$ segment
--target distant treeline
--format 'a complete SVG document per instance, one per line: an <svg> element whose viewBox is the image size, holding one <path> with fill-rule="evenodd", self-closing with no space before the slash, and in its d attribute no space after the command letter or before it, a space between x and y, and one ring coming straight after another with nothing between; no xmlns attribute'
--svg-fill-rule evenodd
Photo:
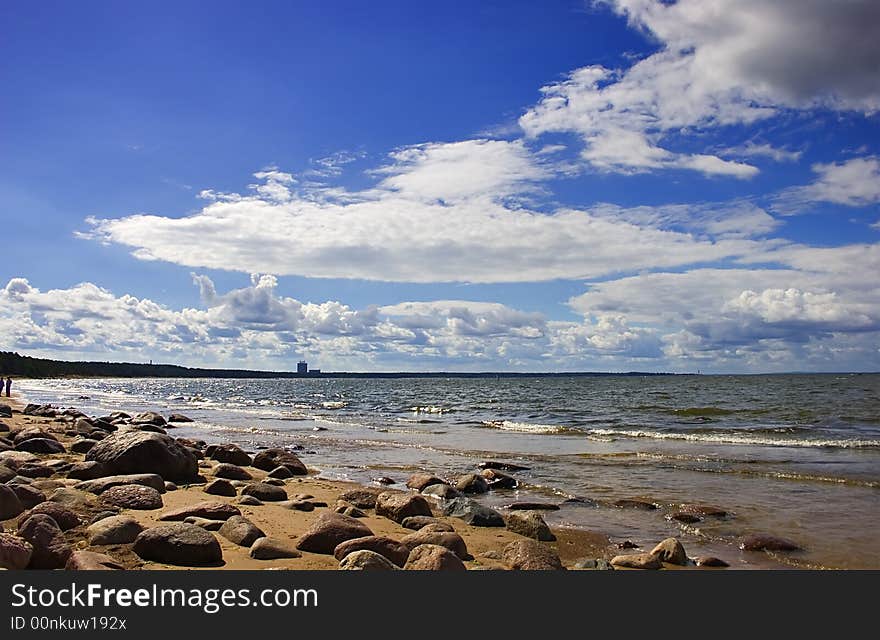
<svg viewBox="0 0 880 640"><path fill-rule="evenodd" d="M34 378L84 377L161 378L377 378L457 377L462 378L493 377L608 376L612 375L641 376L673 374L636 372L614 373L585 372L547 373L481 372L474 373L452 372L327 372L302 374L294 372L280 372L226 369L214 369L192 368L166 364L121 363L105 362L72 362L35 358L11 352L0 352L0 375Z"/></svg>

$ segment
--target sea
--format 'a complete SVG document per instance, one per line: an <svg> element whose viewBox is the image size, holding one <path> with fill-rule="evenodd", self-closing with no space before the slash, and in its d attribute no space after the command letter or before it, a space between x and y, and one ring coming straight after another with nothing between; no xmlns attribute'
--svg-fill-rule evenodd
<svg viewBox="0 0 880 640"><path fill-rule="evenodd" d="M517 500L553 501L562 507L544 514L549 524L601 532L616 544L629 542L647 551L660 539L676 535L691 556L716 555L737 568L879 569L880 560L880 374L805 374L732 376L699 375L369 378L221 379L75 379L23 380L16 384L26 401L78 408L96 416L119 410L185 414L195 421L175 428L172 435L200 438L208 442L234 442L251 451L270 446L301 446L300 457L323 477L371 485L382 475L402 483L417 470L451 478L475 471L480 461L506 461L529 468L515 473L520 488L480 496L480 501L496 508ZM743 535L767 533L796 541L804 550L785 554L741 551L738 546ZM684 503L719 506L729 515L685 525L667 518ZM634 498L657 504L654 510L620 508L615 501Z"/></svg>

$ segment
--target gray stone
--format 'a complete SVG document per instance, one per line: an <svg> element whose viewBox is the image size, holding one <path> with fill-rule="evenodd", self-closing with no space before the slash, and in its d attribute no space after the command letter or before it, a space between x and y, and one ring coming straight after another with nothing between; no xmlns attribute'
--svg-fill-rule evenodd
<svg viewBox="0 0 880 640"><path fill-rule="evenodd" d="M140 485L152 488L162 494L165 490L165 486L162 477L156 474L140 473L142 474L113 475L85 481L78 483L75 487L77 490L84 491L98 495L113 487L131 485Z"/></svg>
<svg viewBox="0 0 880 640"><path fill-rule="evenodd" d="M124 544L132 543L145 528L132 517L127 515L115 515L101 519L88 526L86 531L90 545L98 546Z"/></svg>
<svg viewBox="0 0 880 640"><path fill-rule="evenodd" d="M216 501L204 501L168 511L159 516L159 520L166 521L184 521L187 517L194 516L214 520L226 520L235 515L241 515L240 510L233 505L227 503Z"/></svg>
<svg viewBox="0 0 880 640"><path fill-rule="evenodd" d="M157 526L140 533L135 540L132 549L142 559L166 564L184 566L195 566L216 565L222 561L222 548L213 534L198 526L182 522L176 522Z"/></svg>
<svg viewBox="0 0 880 640"><path fill-rule="evenodd" d="M488 481L480 475L471 473L458 478L455 484L455 488L459 491L465 494L482 494L488 492Z"/></svg>
<svg viewBox="0 0 880 640"><path fill-rule="evenodd" d="M426 500L421 496L394 492L383 492L377 497L376 510L377 515L386 517L399 523L403 522L405 518L413 516L431 516L432 512L430 506Z"/></svg>
<svg viewBox="0 0 880 640"><path fill-rule="evenodd" d="M253 466L264 471L270 472L280 466L284 466L294 475L307 475L308 471L306 467L298 457L289 451L281 448L272 448L261 451L255 455L252 465Z"/></svg>
<svg viewBox="0 0 880 640"><path fill-rule="evenodd" d="M603 559L584 559L575 563L574 568L580 570L613 570L613 568L607 560Z"/></svg>
<svg viewBox="0 0 880 640"><path fill-rule="evenodd" d="M507 529L524 536L538 540L538 541L551 542L556 540L555 536L551 531L549 527L538 512L534 511L516 511L509 514L506 519Z"/></svg>
<svg viewBox="0 0 880 640"><path fill-rule="evenodd" d="M449 502L444 509L444 515L458 518L473 526L490 527L504 527L505 523L504 518L497 511L479 504L475 501L467 498L458 498Z"/></svg>
<svg viewBox="0 0 880 640"><path fill-rule="evenodd" d="M166 425L166 421L163 416L155 412L147 412L136 415L132 418L130 423L138 425L146 424L153 425L157 427L162 427Z"/></svg>
<svg viewBox="0 0 880 640"><path fill-rule="evenodd" d="M231 516L217 532L222 536L231 542L240 546L249 547L257 540L266 536L266 534L248 519L242 516Z"/></svg>
<svg viewBox="0 0 880 640"><path fill-rule="evenodd" d="M101 441L86 454L86 460L100 462L105 465L109 473L122 474L155 473L165 480L178 481L192 480L198 473L197 460L188 450L169 436L141 431L117 431Z"/></svg>
<svg viewBox="0 0 880 640"><path fill-rule="evenodd" d="M383 556L370 550L359 550L346 555L340 563L339 570L369 570L392 571L399 569L393 563Z"/></svg>
<svg viewBox="0 0 880 640"><path fill-rule="evenodd" d="M425 495L445 500L451 500L465 495L455 488L446 484L435 484L427 487L421 492Z"/></svg>
<svg viewBox="0 0 880 640"><path fill-rule="evenodd" d="M513 541L505 546L502 552L502 560L514 570L563 570L564 568L558 556L550 547L531 539Z"/></svg>

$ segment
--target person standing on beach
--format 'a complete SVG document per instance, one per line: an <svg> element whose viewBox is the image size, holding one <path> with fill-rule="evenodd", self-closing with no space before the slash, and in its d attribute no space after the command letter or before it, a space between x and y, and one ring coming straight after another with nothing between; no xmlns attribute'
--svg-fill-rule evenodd
<svg viewBox="0 0 880 640"><path fill-rule="evenodd" d="M10 397L11 393L12 379L11 377L7 377L5 384L6 397Z"/></svg>

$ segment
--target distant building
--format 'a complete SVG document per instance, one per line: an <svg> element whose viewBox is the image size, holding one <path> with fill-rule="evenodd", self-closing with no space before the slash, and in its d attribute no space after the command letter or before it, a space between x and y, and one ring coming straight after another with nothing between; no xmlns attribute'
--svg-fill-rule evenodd
<svg viewBox="0 0 880 640"><path fill-rule="evenodd" d="M305 361L299 361L297 364L297 373L300 374L307 374L308 372L308 363Z"/></svg>

